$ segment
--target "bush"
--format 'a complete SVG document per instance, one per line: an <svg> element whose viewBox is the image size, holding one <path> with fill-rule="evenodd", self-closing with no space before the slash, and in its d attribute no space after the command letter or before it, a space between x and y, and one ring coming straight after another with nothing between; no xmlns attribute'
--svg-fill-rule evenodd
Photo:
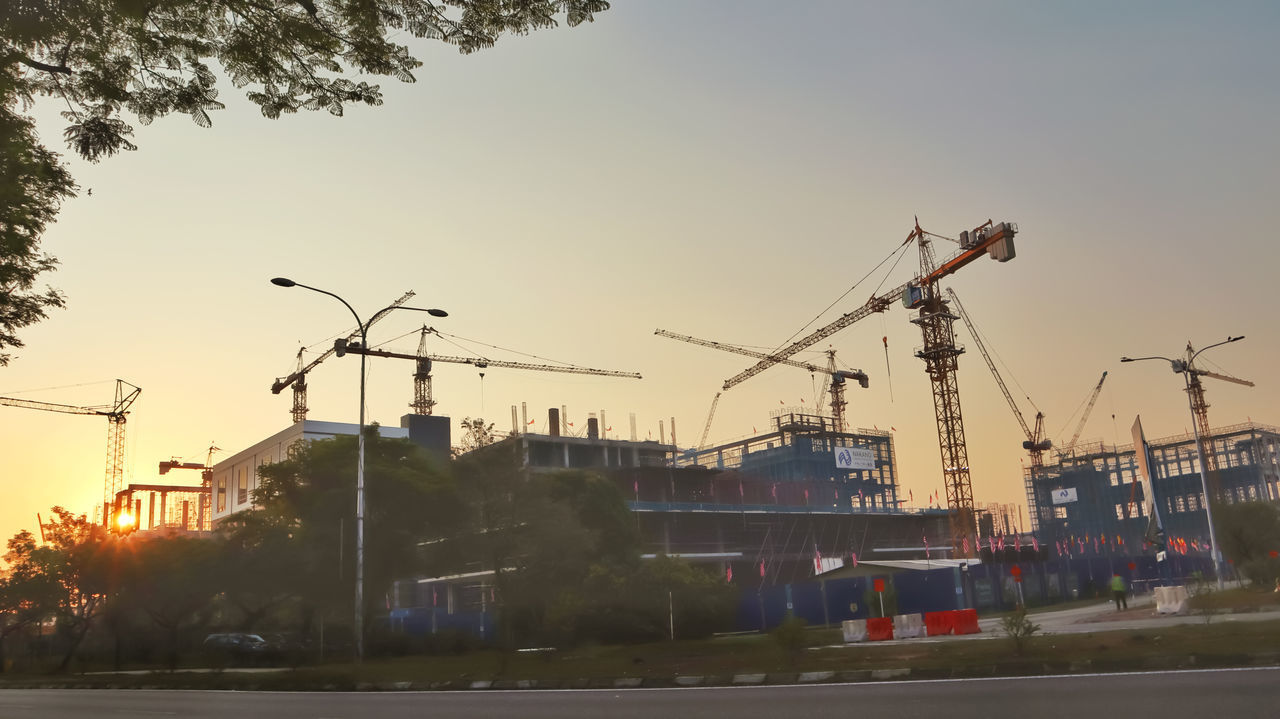
<svg viewBox="0 0 1280 719"><path fill-rule="evenodd" d="M772 631L772 635L774 640L783 651L793 658L799 655L804 649L807 644L806 628L807 624L806 620L795 616L789 613L780 625Z"/></svg>
<svg viewBox="0 0 1280 719"><path fill-rule="evenodd" d="M1001 622L1003 630L1010 638L1014 645L1014 651L1016 655L1021 655L1030 637L1039 631L1041 627L1030 619L1025 608L1020 608L1014 612L1004 617Z"/></svg>

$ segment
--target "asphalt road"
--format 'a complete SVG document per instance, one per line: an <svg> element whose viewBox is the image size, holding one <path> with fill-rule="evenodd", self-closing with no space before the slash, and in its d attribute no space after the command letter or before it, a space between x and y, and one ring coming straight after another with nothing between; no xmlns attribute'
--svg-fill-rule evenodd
<svg viewBox="0 0 1280 719"><path fill-rule="evenodd" d="M609 719L731 717L738 719L793 717L819 719L855 716L942 719L972 719L1001 716L1062 717L1071 719L1136 716L1181 719L1273 717L1280 715L1280 669L1276 668L969 680L921 681L775 687L597 691L500 691L357 693L287 693L121 690L0 690L0 716L4 719L152 718L169 716L196 719L362 719L519 717L524 718L605 717Z"/></svg>

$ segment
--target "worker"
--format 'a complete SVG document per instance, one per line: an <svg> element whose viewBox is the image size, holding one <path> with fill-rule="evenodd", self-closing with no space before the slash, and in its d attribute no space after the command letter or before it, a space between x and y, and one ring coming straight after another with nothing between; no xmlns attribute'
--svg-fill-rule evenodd
<svg viewBox="0 0 1280 719"><path fill-rule="evenodd" d="M1113 575L1110 584L1117 612L1127 608L1126 591L1126 585L1124 580L1118 573Z"/></svg>

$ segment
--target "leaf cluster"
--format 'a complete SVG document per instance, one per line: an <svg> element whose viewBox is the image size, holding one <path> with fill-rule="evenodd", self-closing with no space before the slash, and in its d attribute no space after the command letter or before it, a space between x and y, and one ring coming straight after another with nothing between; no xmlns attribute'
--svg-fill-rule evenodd
<svg viewBox="0 0 1280 719"><path fill-rule="evenodd" d="M134 147L132 127L119 116L130 112L144 125L171 113L187 114L201 128L211 125L210 112L225 107L218 99L216 65L269 119L300 110L324 110L339 116L349 104L381 105L380 86L344 75L385 76L413 83L413 70L421 65L406 45L392 40L401 34L453 44L464 54L492 46L502 34L519 34L556 25L555 16L562 13L571 27L608 8L604 0L148 0L12 0L0 7L0 68L15 76L18 97L53 96L68 104L66 140L81 156L93 161Z"/></svg>

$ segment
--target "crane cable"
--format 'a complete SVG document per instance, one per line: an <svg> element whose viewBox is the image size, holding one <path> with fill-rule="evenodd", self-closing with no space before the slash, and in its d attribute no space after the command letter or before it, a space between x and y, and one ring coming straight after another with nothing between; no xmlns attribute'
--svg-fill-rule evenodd
<svg viewBox="0 0 1280 719"><path fill-rule="evenodd" d="M860 279L825 308L770 352L772 354L778 351L790 343L801 333L808 329L835 306L846 298L850 293L864 282L895 255L899 255L873 292L873 296L882 288L887 278L905 255L905 250L909 245L904 243L883 259Z"/></svg>

